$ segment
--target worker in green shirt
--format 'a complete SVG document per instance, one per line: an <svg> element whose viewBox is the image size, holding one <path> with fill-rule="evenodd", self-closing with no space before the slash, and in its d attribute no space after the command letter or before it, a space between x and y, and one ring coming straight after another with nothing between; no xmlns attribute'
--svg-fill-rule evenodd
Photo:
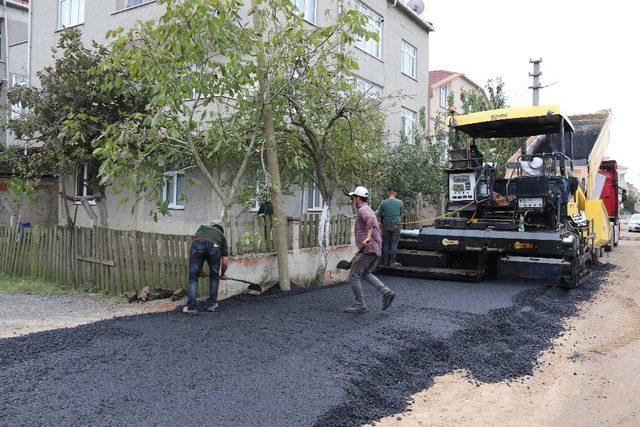
<svg viewBox="0 0 640 427"><path fill-rule="evenodd" d="M382 224L382 238L383 242L382 253L382 264L397 268L402 266L396 261L397 249L400 236L401 222L403 211L403 202L397 198L397 189L391 186L388 190L388 198L382 201L378 210L377 214Z"/></svg>
<svg viewBox="0 0 640 427"><path fill-rule="evenodd" d="M218 308L217 299L219 281L226 279L226 271L228 267L228 248L226 239L223 228L217 220L208 225L201 225L192 239L189 260L188 293L188 304L183 308L183 312L190 315L196 315L199 313L197 305L198 289L198 283L205 260L208 263L210 272L209 291L209 297L207 307L207 311L212 312Z"/></svg>

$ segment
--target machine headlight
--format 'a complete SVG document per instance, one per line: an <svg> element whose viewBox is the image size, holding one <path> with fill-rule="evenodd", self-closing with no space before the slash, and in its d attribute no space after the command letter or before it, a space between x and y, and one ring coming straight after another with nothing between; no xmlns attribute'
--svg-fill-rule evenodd
<svg viewBox="0 0 640 427"><path fill-rule="evenodd" d="M575 236L571 234L572 235L564 236L562 239L562 243L565 245L572 245L575 239Z"/></svg>

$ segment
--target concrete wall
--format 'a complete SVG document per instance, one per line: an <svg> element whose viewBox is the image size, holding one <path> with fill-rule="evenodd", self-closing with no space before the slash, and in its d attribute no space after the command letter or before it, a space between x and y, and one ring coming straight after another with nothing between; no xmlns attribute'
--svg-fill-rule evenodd
<svg viewBox="0 0 640 427"><path fill-rule="evenodd" d="M256 255L247 255L230 258L227 274L230 277L237 277L252 282L261 284L265 288L278 282L276 254L258 254ZM289 265L291 281L298 285L307 286L315 280L316 268L319 258L319 248L312 248L293 251L289 251ZM334 268L341 259L351 259L356 249L349 245L329 247L328 267L325 277L325 285L334 284L348 280L348 272ZM230 280L220 282L219 298L226 298L243 293L247 289L248 285Z"/></svg>
<svg viewBox="0 0 640 427"><path fill-rule="evenodd" d="M7 226L12 224L12 215L14 225L18 222L36 224L46 226L54 226L57 222L57 183L53 182L46 182L40 185L37 191L38 199L36 203L31 202L25 198L18 203L14 203L9 200L8 186L6 180L0 180L0 226Z"/></svg>

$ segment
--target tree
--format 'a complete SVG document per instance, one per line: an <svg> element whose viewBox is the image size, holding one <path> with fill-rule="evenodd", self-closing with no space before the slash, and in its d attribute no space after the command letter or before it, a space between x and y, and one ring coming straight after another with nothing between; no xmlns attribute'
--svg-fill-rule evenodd
<svg viewBox="0 0 640 427"><path fill-rule="evenodd" d="M300 100L307 92L290 90L292 64L306 64L311 70L293 80L296 88L320 85L313 89L329 95L336 87L324 76L328 69L335 70L352 60L337 50L356 35L364 35L364 17L354 11L346 11L332 26L312 29L305 24L295 5L290 0L255 0L249 13L254 25L249 27L241 15L243 4L235 0L161 0L167 10L158 22L140 23L130 31L116 30L110 33L115 39L110 59L102 63L105 70L124 68L125 73L105 81L105 87L115 90L125 87L147 88L151 98L148 111L132 115L109 127L100 140L95 153L103 159L101 174L103 181L124 180L133 194L158 199L166 168L180 164L182 171L197 170L223 203L223 219L228 223L230 212L256 184L249 181L249 173L262 165L260 154L266 153L268 167L263 168L275 214L276 240L281 287L287 287L285 225L279 197L286 183L279 182L280 162L274 136L284 128L283 106L290 98ZM296 182L303 160L295 157L286 160L287 176ZM155 210L165 214L167 205L159 202ZM323 78L310 79L317 74Z"/></svg>
<svg viewBox="0 0 640 427"><path fill-rule="evenodd" d="M8 127L22 143L8 148L2 153L3 161L21 181L19 187L28 190L37 184L42 176L54 176L60 179L68 225L72 225L73 221L69 213L67 201L66 176L76 176L77 167L88 165L90 170L97 170L98 162L92 154L92 143L109 124L131 113L144 110L147 103L146 93L133 90L115 91L105 90L100 86L107 76L94 70L95 66L107 56L107 48L95 43L90 47L83 46L79 29L68 29L61 34L56 50L53 64L38 73L41 87L14 87L9 92L10 103L23 107L20 116L10 120ZM93 191L100 214L95 225L107 226L105 190L99 183L96 174L88 174L88 179L84 184ZM89 205L83 200L89 216L97 217ZM26 150L30 155L24 156Z"/></svg>
<svg viewBox="0 0 640 427"><path fill-rule="evenodd" d="M505 108L509 107L504 88L504 84L501 78L499 77L495 79L489 79L485 85L486 95L481 91L477 90L463 90L460 95L460 99L463 105L462 112L464 114L495 109ZM494 139L480 139L476 141L476 145L484 155L486 161L495 163L496 170L498 175L503 175L506 170L507 161L522 144L524 140L521 138L496 138Z"/></svg>
<svg viewBox="0 0 640 427"><path fill-rule="evenodd" d="M630 213L635 213L636 211L636 205L638 202L638 197L633 194L629 193L628 193L625 201L623 207L624 210Z"/></svg>
<svg viewBox="0 0 640 427"><path fill-rule="evenodd" d="M285 4L285 14L292 15L283 21L273 13L267 29L269 67L273 76L271 82L276 118L276 128L284 161L283 166L289 179L302 185L313 182L322 196L323 206L318 232L318 240L321 249L315 283L323 282L327 263L331 211L339 194L346 194L349 187L356 183L373 182L374 168L386 140L385 121L382 105L385 99L372 92L364 93L356 88L351 74L359 67L349 52L349 48L359 36L366 39L378 36L366 30L367 17L340 2L341 13L327 26L310 29L299 16L300 12L291 4Z"/></svg>
<svg viewBox="0 0 640 427"><path fill-rule="evenodd" d="M403 137L399 144L389 147L387 153L383 156L381 166L379 170L383 171L380 181L385 188L392 186L396 187L407 206L415 208L418 201L423 198L428 203L437 204L444 189L444 174L446 142L444 127L440 120L436 120L435 133L434 137L429 137L425 110L421 109L419 113L419 121L410 138Z"/></svg>

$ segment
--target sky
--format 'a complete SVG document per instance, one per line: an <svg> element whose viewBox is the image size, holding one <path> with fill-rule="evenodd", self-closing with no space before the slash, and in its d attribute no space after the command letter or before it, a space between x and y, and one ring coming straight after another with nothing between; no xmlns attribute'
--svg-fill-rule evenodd
<svg viewBox="0 0 640 427"><path fill-rule="evenodd" d="M633 0L610 0L606 2L591 0L459 0L455 2L444 0L425 0L424 18L434 24L435 30L430 36L429 70L443 69L462 73L483 87L488 78L502 77L511 107L531 105L532 97L529 59L541 57L542 84L554 84L540 91L540 104L558 104L567 114L588 113L604 109L612 109L611 138L607 153L609 157L628 167L627 180L640 189L640 32L638 26L640 3Z"/></svg>

